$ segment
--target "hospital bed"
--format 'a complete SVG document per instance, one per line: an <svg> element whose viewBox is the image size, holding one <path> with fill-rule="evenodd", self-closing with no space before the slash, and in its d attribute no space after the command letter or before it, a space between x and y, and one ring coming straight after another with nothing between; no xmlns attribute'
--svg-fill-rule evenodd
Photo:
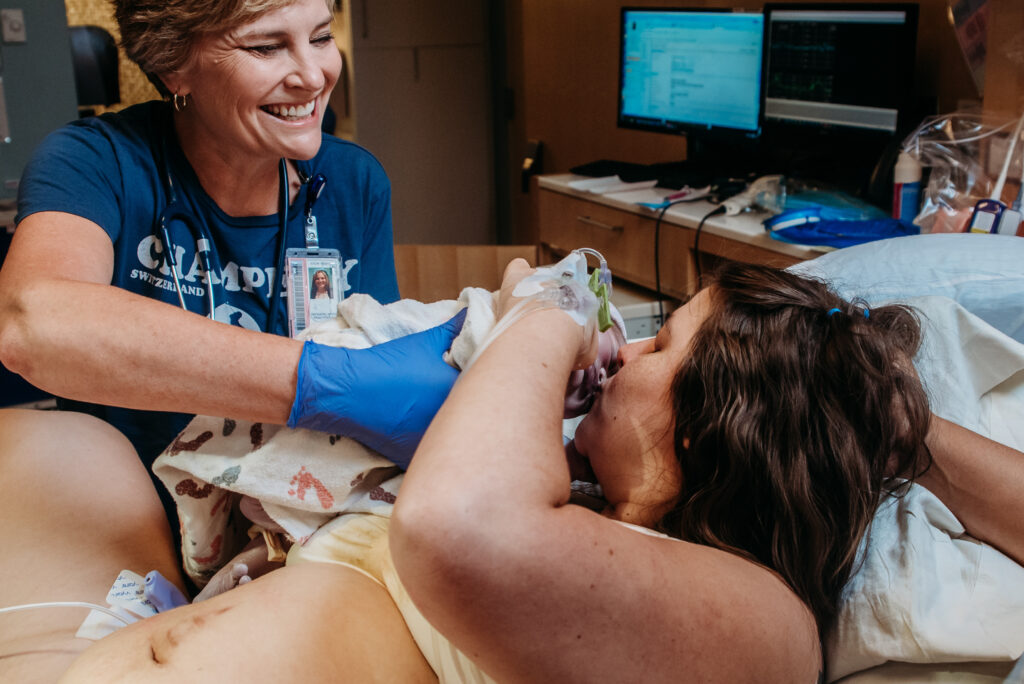
<svg viewBox="0 0 1024 684"><path fill-rule="evenodd" d="M970 538L942 502L916 484L902 497L884 502L861 552L861 562L845 592L837 624L826 640L828 681L856 684L883 682L1007 682L1024 649L1024 569L994 548ZM893 300L909 302L920 310L925 341L915 361L937 414L1019 449L1024 449L1024 239L992 236L934 235L845 249L794 268L831 280L843 296L864 298L871 305ZM348 467L337 472L338 490L330 482L318 484L331 493L329 511L322 497L308 496L308 511L284 511L280 501L264 506L289 520L297 538L312 534L326 517L355 510L386 514L401 476L378 457L358 449ZM194 478L196 487L212 486L238 492L239 480L227 481L232 455L217 419L201 418L180 437L181 444L194 443L201 433L214 433L204 448L216 451L215 462L183 471L180 450L155 467L171 489L185 478ZM287 432L262 434L261 452L268 448L303 448L304 463L314 463L312 440L289 446L283 440L300 438ZM186 519L212 520L219 497L209 496L203 499L182 498ZM225 560L206 557L205 548L219 528L195 545L207 565L186 567L193 575L210 571ZM386 311L359 312L353 299L351 321L367 316L377 326L392 314ZM238 424L239 455L251 452L250 429ZM428 326L452 313L443 305L414 325ZM323 460L325 471L338 454L333 438ZM176 471L160 470L173 460ZM275 453L265 452L266 459L277 461ZM1024 664L1018 670L1024 683Z"/></svg>

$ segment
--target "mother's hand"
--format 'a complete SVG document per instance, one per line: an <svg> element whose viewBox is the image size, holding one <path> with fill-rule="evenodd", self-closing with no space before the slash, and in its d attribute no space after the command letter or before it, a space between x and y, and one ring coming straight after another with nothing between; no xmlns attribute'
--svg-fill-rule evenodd
<svg viewBox="0 0 1024 684"><path fill-rule="evenodd" d="M581 369L589 366L596 360L598 349L598 304L596 296L577 279L561 277L562 266L569 258L550 267L532 268L524 259L518 258L510 262L506 267L498 297L496 317L499 321L494 332L498 333L532 311L553 308L559 308L578 325L571 329L578 334L577 339L578 348L574 368ZM558 343L554 336L550 342Z"/></svg>

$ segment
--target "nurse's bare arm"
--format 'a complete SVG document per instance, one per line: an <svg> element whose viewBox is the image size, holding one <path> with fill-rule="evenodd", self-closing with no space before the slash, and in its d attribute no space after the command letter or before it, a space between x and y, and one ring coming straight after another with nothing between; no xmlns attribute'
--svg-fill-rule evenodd
<svg viewBox="0 0 1024 684"><path fill-rule="evenodd" d="M105 232L91 221L65 213L45 212L29 215L17 228L0 276L0 362L44 390L72 399L136 408L217 415L283 424L287 419L294 393L301 342L214 322L202 316L110 286L113 264L113 245Z"/></svg>
<svg viewBox="0 0 1024 684"><path fill-rule="evenodd" d="M528 314L500 336L459 380L421 443L398 498L389 537L397 571L423 615L494 678L502 682L681 681L814 682L821 667L816 628L810 612L784 584L770 572L736 556L702 546L644 535L581 507L567 505L570 481L561 441L561 417L565 383L580 345L579 329L563 312L548 310Z"/></svg>
<svg viewBox="0 0 1024 684"><path fill-rule="evenodd" d="M1024 453L984 437L934 415L926 441L933 458L933 466L917 480L942 500L958 518L970 534L999 548L1020 563L1024 563Z"/></svg>

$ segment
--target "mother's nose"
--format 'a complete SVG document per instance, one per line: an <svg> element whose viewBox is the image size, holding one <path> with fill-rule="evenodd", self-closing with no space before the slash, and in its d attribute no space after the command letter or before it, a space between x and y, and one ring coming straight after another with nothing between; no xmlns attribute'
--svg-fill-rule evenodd
<svg viewBox="0 0 1024 684"><path fill-rule="evenodd" d="M626 344L619 348L617 356L620 365L624 365L643 355L654 351L655 346L654 337Z"/></svg>

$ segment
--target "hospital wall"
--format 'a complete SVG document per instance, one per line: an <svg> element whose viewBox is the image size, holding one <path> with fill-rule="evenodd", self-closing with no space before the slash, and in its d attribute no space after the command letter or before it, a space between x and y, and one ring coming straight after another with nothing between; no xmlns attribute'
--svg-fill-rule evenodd
<svg viewBox="0 0 1024 684"><path fill-rule="evenodd" d="M499 241L518 244L536 241L529 194L521 191L519 170L529 139L544 142L544 172L561 172L577 164L601 158L620 159L645 163L682 159L686 154L686 138L616 128L614 112L617 89L618 13L623 3L656 6L723 6L716 0L645 0L641 3L626 3L620 0L491 0L486 3L504 29L504 45L494 45L492 59L502 60L508 102L495 105L504 108L495 119L498 158L505 159L506 168L499 175L498 210L509 227L496 233ZM948 20L948 0L919 0L920 11L915 94L933 99L939 112L950 112L968 103L981 101ZM988 0L991 14L985 96L982 104L986 110L1009 113L1024 109L1024 71L1019 45L1024 41L1024 3L1019 0ZM93 23L113 29L108 0L66 0L70 24ZM151 98L156 92L135 66L122 59L121 78L124 105ZM341 48L350 56L350 31L344 23L351 13L351 3L346 0L339 37ZM358 123L354 117L340 116L341 135L359 140ZM763 2L758 0L731 0L727 5L759 10ZM358 78L358 68L347 77Z"/></svg>
<svg viewBox="0 0 1024 684"><path fill-rule="evenodd" d="M561 171L580 163L602 158L620 159L644 163L678 160L686 155L685 137L617 129L615 118L618 72L618 16L621 0L522 0L521 11L522 72L516 76L521 82L525 136L545 141L546 170ZM947 0L920 0L919 37L915 87L918 95L937 98L939 111L953 110L961 100L979 98L947 18ZM645 0L644 6L722 6L714 0ZM763 3L746 0L734 0L725 4L758 10Z"/></svg>
<svg viewBox="0 0 1024 684"><path fill-rule="evenodd" d="M509 77L517 96L516 109L522 116L514 125L512 161L522 160L527 139L544 141L544 172L563 172L575 165L599 159L616 159L647 163L679 160L686 157L686 137L617 128L615 114L618 72L618 14L622 5L716 7L724 6L760 9L764 3L756 0L732 0L726 4L712 0L646 0L641 3L624 3L620 0L523 0L510 4L507 25L514 33L508 38L514 52ZM983 106L990 111L1013 112L1023 110L1022 59L1020 45L1024 43L1024 3L1019 0L988 0L991 14L985 98L983 102L972 80L948 17L948 0L919 0L920 11L914 95L934 102L938 112L949 112L965 106ZM528 197L518 194L515 209L521 229L519 241L530 241L536 234Z"/></svg>

